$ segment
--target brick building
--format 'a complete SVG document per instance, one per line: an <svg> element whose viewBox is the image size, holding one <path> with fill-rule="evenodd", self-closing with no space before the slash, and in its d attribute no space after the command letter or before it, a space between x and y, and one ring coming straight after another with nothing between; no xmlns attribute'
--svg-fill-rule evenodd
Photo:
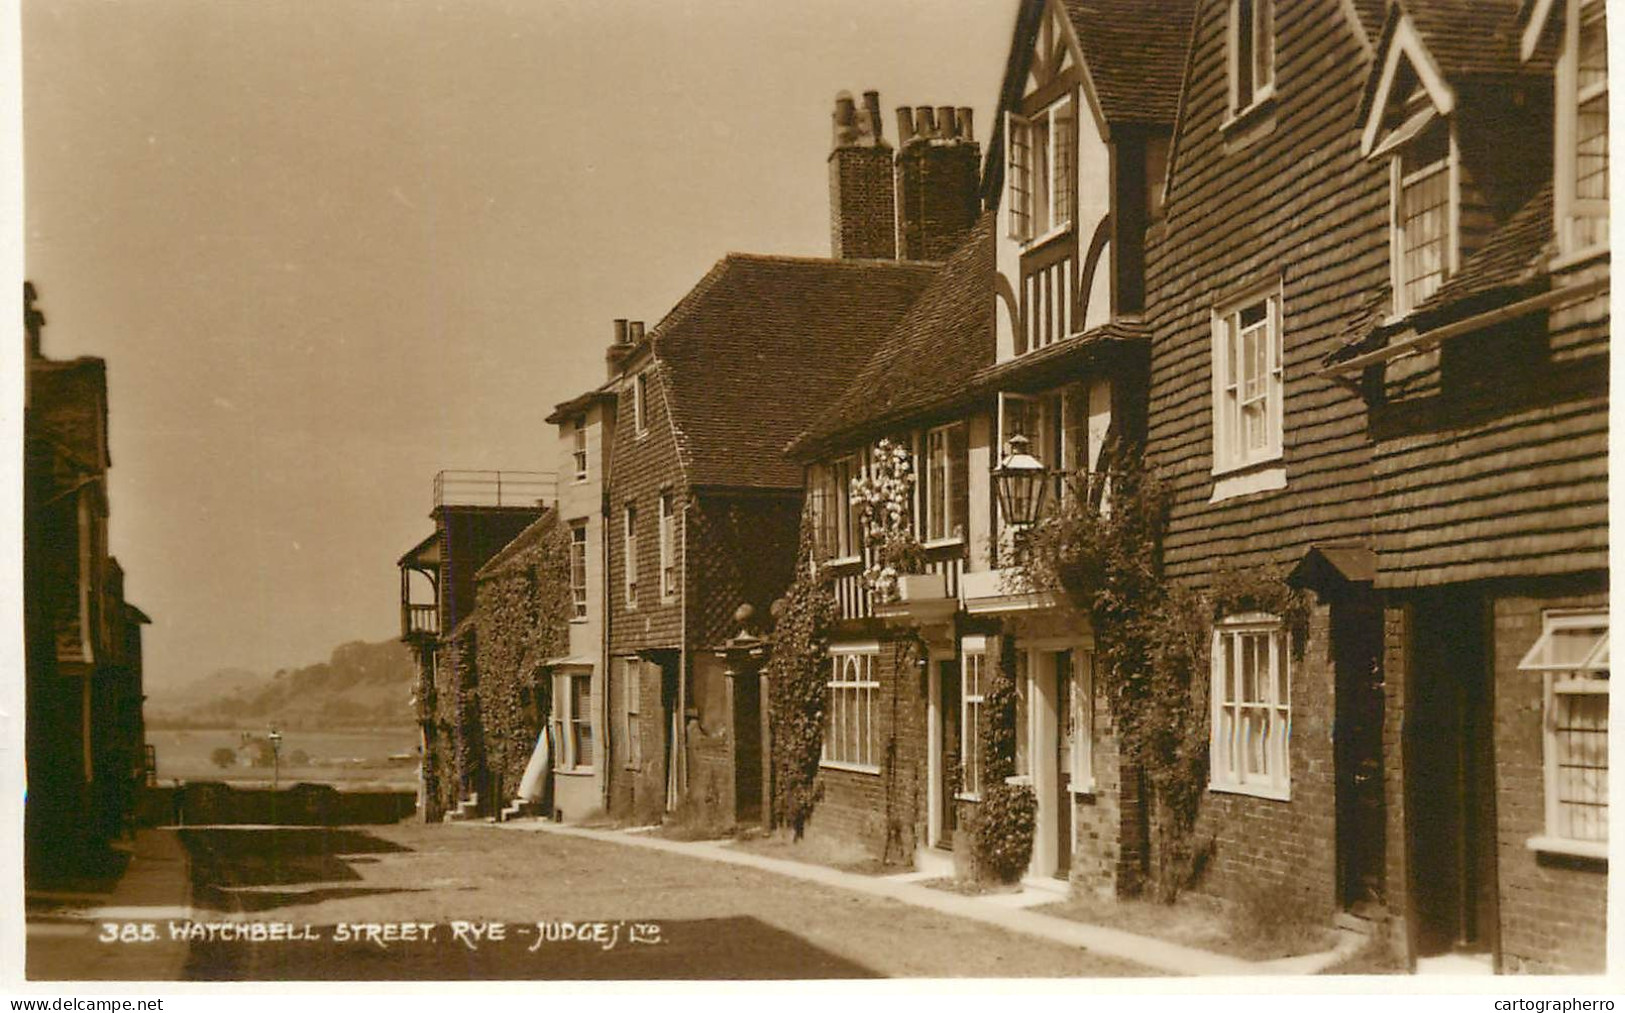
<svg viewBox="0 0 1625 1013"><path fill-rule="evenodd" d="M1108 892L1130 884L1136 852L1136 786L1123 787L1109 717L1095 698L1092 630L1051 595L1023 592L1009 567L1012 528L995 497L991 474L1019 435L1051 473L1055 497L1100 497L1106 475L1141 437L1148 330L1144 322L1144 233L1158 210L1190 16L1190 4L1025 2L1018 9L986 170L965 157L941 160L934 182L962 174L943 189L971 215L988 208L919 301L793 450L806 462L820 561L834 579L841 620L831 639L829 719L821 777L824 794L807 831L863 841L878 856L938 864L965 839L955 832L978 804L984 787L977 738L983 697L995 666L1011 665L1017 688L1016 779L1033 787L1039 808L1030 876ZM862 538L850 495L874 463L881 437L905 448L916 467L909 521L925 556L924 573L904 578L896 595L876 595L864 576L876 553ZM900 131L943 133L944 114L900 109ZM902 235L912 208L927 202L910 200L899 207ZM912 170L899 155L899 179Z"/></svg>
<svg viewBox="0 0 1625 1013"><path fill-rule="evenodd" d="M152 771L145 745L141 627L151 621L124 597L124 572L109 550L108 470L110 466L106 365L100 358L50 359L40 349L44 315L35 306L35 287L25 283L26 369L24 507L24 595L26 670L26 743L25 870L31 879L93 863L107 854L106 845L129 830L139 791Z"/></svg>

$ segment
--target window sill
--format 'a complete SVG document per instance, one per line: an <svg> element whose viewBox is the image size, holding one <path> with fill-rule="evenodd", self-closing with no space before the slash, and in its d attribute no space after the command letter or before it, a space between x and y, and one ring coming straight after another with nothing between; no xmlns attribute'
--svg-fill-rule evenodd
<svg viewBox="0 0 1625 1013"><path fill-rule="evenodd" d="M577 616L572 618L568 621L573 625L584 625L589 621L589 617L585 616Z"/></svg>
<svg viewBox="0 0 1625 1013"><path fill-rule="evenodd" d="M1276 124L1275 112L1277 103L1275 93L1273 87L1258 94L1249 106L1232 112L1220 125L1219 129L1223 138L1226 153L1231 153L1244 148L1272 132Z"/></svg>
<svg viewBox="0 0 1625 1013"><path fill-rule="evenodd" d="M819 764L820 768L872 775L878 776L881 772L881 767L836 761L821 760Z"/></svg>
<svg viewBox="0 0 1625 1013"><path fill-rule="evenodd" d="M1290 786L1281 787L1261 785L1230 784L1213 782L1208 785L1208 791L1216 793L1242 795L1277 801L1291 802Z"/></svg>
<svg viewBox="0 0 1625 1013"><path fill-rule="evenodd" d="M634 441L641 441L647 438L652 430L646 427L645 429L634 431Z"/></svg>
<svg viewBox="0 0 1625 1013"><path fill-rule="evenodd" d="M676 595L672 595L670 596L663 596L660 603L664 606L676 605L678 600Z"/></svg>
<svg viewBox="0 0 1625 1013"><path fill-rule="evenodd" d="M982 801L980 793L960 792L954 795L955 801L960 801L979 804Z"/></svg>
<svg viewBox="0 0 1625 1013"><path fill-rule="evenodd" d="M1072 796L1093 796L1096 794L1095 785L1091 782L1082 784L1076 783L1069 785L1069 791Z"/></svg>
<svg viewBox="0 0 1625 1013"><path fill-rule="evenodd" d="M963 547L965 541L962 535L924 541L921 547L927 550L933 550Z"/></svg>
<svg viewBox="0 0 1625 1013"><path fill-rule="evenodd" d="M578 485L583 485L588 483L588 476L584 475L576 475L573 480L573 484Z"/></svg>
<svg viewBox="0 0 1625 1013"><path fill-rule="evenodd" d="M1608 842L1584 841L1571 840L1552 836L1538 835L1528 839L1525 844L1530 850L1543 853L1598 860L1605 862L1608 860Z"/></svg>
<svg viewBox="0 0 1625 1013"><path fill-rule="evenodd" d="M1213 491L1208 502L1215 503L1243 496L1286 489L1287 484L1285 464L1277 464L1273 466L1261 467L1247 466L1249 470L1230 469L1224 474L1215 474Z"/></svg>
<svg viewBox="0 0 1625 1013"><path fill-rule="evenodd" d="M1021 252L1024 256L1038 251L1054 241L1070 233L1073 228L1073 224L1070 220L1052 228L1042 235L1031 239L1018 240Z"/></svg>
<svg viewBox="0 0 1625 1013"><path fill-rule="evenodd" d="M1032 779L1031 775L1025 774L1019 774L1006 777L1004 783L1009 786L1028 787L1032 787Z"/></svg>
<svg viewBox="0 0 1625 1013"><path fill-rule="evenodd" d="M590 766L577 766L575 767L565 767L555 770L555 774L568 777L591 777L595 772L594 768Z"/></svg>
<svg viewBox="0 0 1625 1013"><path fill-rule="evenodd" d="M860 564L862 561L861 557L855 555L834 558L827 560L824 565L831 568L837 568L852 565Z"/></svg>

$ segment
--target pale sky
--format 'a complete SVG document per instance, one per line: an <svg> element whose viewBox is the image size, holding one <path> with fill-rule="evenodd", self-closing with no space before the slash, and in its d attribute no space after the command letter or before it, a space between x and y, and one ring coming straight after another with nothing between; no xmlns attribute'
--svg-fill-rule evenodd
<svg viewBox="0 0 1625 1013"><path fill-rule="evenodd" d="M830 114L837 91L878 89L891 141L897 104L975 106L977 139L986 143L1017 0L525 0L139 0L24 0L22 11L26 273L39 287L47 355L107 358L111 406L112 547L127 571L127 595L155 619L145 641L149 682L185 681L228 665L267 670L323 660L337 643L398 635L396 558L429 531L432 475L441 468L553 469L550 407L600 382L612 317L656 320L727 250L827 256Z"/></svg>

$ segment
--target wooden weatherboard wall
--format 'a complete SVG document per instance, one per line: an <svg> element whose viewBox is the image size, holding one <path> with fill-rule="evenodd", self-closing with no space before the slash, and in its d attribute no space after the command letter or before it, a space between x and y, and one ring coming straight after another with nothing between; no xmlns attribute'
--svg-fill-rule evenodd
<svg viewBox="0 0 1625 1013"><path fill-rule="evenodd" d="M1341 343L1348 321L1388 279L1388 168L1361 159L1356 109L1371 55L1337 0L1311 0L1277 5L1275 102L1228 126L1227 1L1209 0L1198 9L1165 216L1151 236L1147 260L1154 332L1149 407L1149 459L1176 491L1166 556L1171 574L1204 581L1218 563L1243 566L1296 561L1312 543L1364 539L1370 531L1371 451L1366 434L1365 404L1353 391L1319 375L1321 359ZM1233 297L1276 279L1282 292L1285 488L1208 503L1213 490L1212 312Z"/></svg>

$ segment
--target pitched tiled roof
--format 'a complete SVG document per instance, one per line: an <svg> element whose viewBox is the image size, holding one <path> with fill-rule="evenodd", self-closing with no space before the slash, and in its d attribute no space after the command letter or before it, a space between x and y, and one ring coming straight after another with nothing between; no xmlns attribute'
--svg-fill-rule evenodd
<svg viewBox="0 0 1625 1013"><path fill-rule="evenodd" d="M983 213L964 242L936 274L929 287L830 406L791 448L801 456L915 415L944 407L966 394L966 385L975 372L994 361L994 212Z"/></svg>
<svg viewBox="0 0 1625 1013"><path fill-rule="evenodd" d="M1550 58L1536 59L1526 65L1520 58L1520 0L1396 0L1398 8L1408 14L1422 37L1422 41L1447 78L1494 76L1517 76L1527 73L1550 72Z"/></svg>
<svg viewBox="0 0 1625 1013"><path fill-rule="evenodd" d="M1196 0L1062 0L1077 36L1104 116L1111 121L1172 124L1176 115Z"/></svg>
<svg viewBox="0 0 1625 1013"><path fill-rule="evenodd" d="M801 468L784 454L790 440L805 429L861 366L935 276L940 264L861 260L841 260L729 254L650 332L649 340L667 386L669 404L690 485L798 489L802 486Z"/></svg>
<svg viewBox="0 0 1625 1013"><path fill-rule="evenodd" d="M1101 355L1109 355L1124 347L1136 346L1148 349L1151 333L1149 326L1133 320L1115 320L1010 360L985 367L971 377L966 386L971 393L982 394L1004 391L1041 389L1076 376L1078 365Z"/></svg>

